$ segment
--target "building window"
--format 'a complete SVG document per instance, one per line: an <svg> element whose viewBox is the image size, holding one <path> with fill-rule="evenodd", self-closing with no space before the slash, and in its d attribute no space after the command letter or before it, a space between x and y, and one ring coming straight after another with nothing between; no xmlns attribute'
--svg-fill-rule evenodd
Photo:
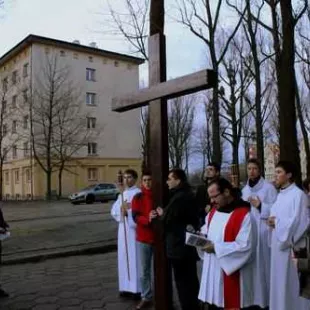
<svg viewBox="0 0 310 310"><path fill-rule="evenodd" d="M98 180L98 169L96 168L88 168L88 179L89 181L93 181Z"/></svg>
<svg viewBox="0 0 310 310"><path fill-rule="evenodd" d="M88 143L88 155L96 155L97 153L97 143Z"/></svg>
<svg viewBox="0 0 310 310"><path fill-rule="evenodd" d="M96 70L95 69L87 68L86 69L86 80L89 81L95 81L95 74Z"/></svg>
<svg viewBox="0 0 310 310"><path fill-rule="evenodd" d="M31 182L31 176L30 169L27 169L25 170L26 182Z"/></svg>
<svg viewBox="0 0 310 310"><path fill-rule="evenodd" d="M23 147L24 153L24 157L28 157L29 155L29 146L28 142L24 142Z"/></svg>
<svg viewBox="0 0 310 310"><path fill-rule="evenodd" d="M13 120L12 125L12 133L16 133L17 131L17 121L15 120Z"/></svg>
<svg viewBox="0 0 310 310"><path fill-rule="evenodd" d="M2 111L1 112L3 116L6 112L7 106L7 102L8 101L4 100L2 102Z"/></svg>
<svg viewBox="0 0 310 310"><path fill-rule="evenodd" d="M115 61L114 64L115 67L119 67L119 62L117 61Z"/></svg>
<svg viewBox="0 0 310 310"><path fill-rule="evenodd" d="M96 128L96 118L94 117L88 117L87 120L87 127L88 129L92 129Z"/></svg>
<svg viewBox="0 0 310 310"><path fill-rule="evenodd" d="M23 128L25 129L29 128L28 127L29 116L27 114L25 117L24 115L23 122Z"/></svg>
<svg viewBox="0 0 310 310"><path fill-rule="evenodd" d="M2 133L3 137L7 135L7 124L3 124L2 131Z"/></svg>
<svg viewBox="0 0 310 310"><path fill-rule="evenodd" d="M88 57L89 61L89 62L93 62L93 57L91 56Z"/></svg>
<svg viewBox="0 0 310 310"><path fill-rule="evenodd" d="M63 57L65 56L65 51L61 50L60 52L60 56Z"/></svg>
<svg viewBox="0 0 310 310"><path fill-rule="evenodd" d="M23 97L24 103L27 103L28 101L28 90L27 89L23 91Z"/></svg>
<svg viewBox="0 0 310 310"><path fill-rule="evenodd" d="M15 145L13 145L12 150L12 155L13 159L16 159L17 157L17 146Z"/></svg>
<svg viewBox="0 0 310 310"><path fill-rule="evenodd" d="M95 105L96 101L96 94L94 93L88 93L90 92L86 93L86 104L89 105Z"/></svg>
<svg viewBox="0 0 310 310"><path fill-rule="evenodd" d="M3 92L6 93L8 89L8 78L4 78L2 82L2 84Z"/></svg>
<svg viewBox="0 0 310 310"><path fill-rule="evenodd" d="M14 173L15 184L18 184L19 182L19 170L15 170Z"/></svg>
<svg viewBox="0 0 310 310"><path fill-rule="evenodd" d="M17 70L16 70L12 72L12 83L14 86L17 82Z"/></svg>
<svg viewBox="0 0 310 310"><path fill-rule="evenodd" d="M26 63L25 65L24 63L23 70L23 76L24 78L28 76L29 64L30 63Z"/></svg>
<svg viewBox="0 0 310 310"><path fill-rule="evenodd" d="M5 178L5 184L7 184L8 186L9 182L9 172L5 172L5 173L4 176L5 174L4 180Z"/></svg>
<svg viewBox="0 0 310 310"><path fill-rule="evenodd" d="M17 106L17 95L14 95L12 98L12 108L16 108Z"/></svg>

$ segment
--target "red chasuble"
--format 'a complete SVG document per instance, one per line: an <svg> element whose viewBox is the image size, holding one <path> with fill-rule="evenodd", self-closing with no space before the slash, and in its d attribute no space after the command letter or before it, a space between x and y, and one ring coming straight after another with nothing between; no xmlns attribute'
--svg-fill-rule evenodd
<svg viewBox="0 0 310 310"><path fill-rule="evenodd" d="M230 275L226 275L223 270L224 282L224 305L225 309L240 309L241 302L240 275L239 270ZM234 210L227 223L225 227L224 238L224 242L234 242L240 230L243 221L250 209L245 207L241 207ZM208 228L214 215L217 209L213 208L211 209L208 219Z"/></svg>

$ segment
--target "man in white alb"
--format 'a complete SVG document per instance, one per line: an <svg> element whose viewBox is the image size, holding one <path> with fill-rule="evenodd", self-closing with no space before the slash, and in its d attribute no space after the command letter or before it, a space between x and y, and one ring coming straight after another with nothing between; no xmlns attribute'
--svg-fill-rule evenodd
<svg viewBox="0 0 310 310"><path fill-rule="evenodd" d="M210 183L208 187L208 194L214 206L208 214L206 218L206 224L202 228L201 233L206 234L209 242L202 250L205 251L203 258L203 268L199 296L200 300L209 304L209 310L218 309L244 309L253 305L252 268L251 260L255 254L256 244L256 239L255 232L252 228L252 220L250 214L250 204L242 200L239 196L239 191L233 187L231 183L225 179L220 179Z"/></svg>
<svg viewBox="0 0 310 310"><path fill-rule="evenodd" d="M254 304L262 308L268 307L269 303L270 277L270 247L268 243L268 238L269 228L267 224L267 220L270 214L270 210L277 197L277 191L275 187L261 176L261 166L257 159L250 159L247 164L248 181L242 192L242 199L251 203L251 215L254 220L258 238L257 243L256 253L253 264L253 269Z"/></svg>
<svg viewBox="0 0 310 310"><path fill-rule="evenodd" d="M124 172L124 176L123 180L125 188L123 195L121 193L117 200L113 205L111 211L112 217L119 223L118 232L118 269L119 289L121 297L133 297L138 298L141 291L140 286L140 273L138 261L138 251L136 243L136 225L133 219L131 209L131 202L134 196L142 191L136 186L138 176L136 170L129 169Z"/></svg>
<svg viewBox="0 0 310 310"><path fill-rule="evenodd" d="M276 165L275 176L275 180L276 184L280 189L277 199L271 209L271 214L268 220L268 224L270 227L271 249L271 265L270 298L270 310L299 310L310 309L310 301L300 297L300 290L297 267L293 260L294 252L306 246L303 238L309 226L308 206L309 204L308 198L304 192L295 185L294 181L296 174L296 170L293 163L285 161L281 161Z"/></svg>

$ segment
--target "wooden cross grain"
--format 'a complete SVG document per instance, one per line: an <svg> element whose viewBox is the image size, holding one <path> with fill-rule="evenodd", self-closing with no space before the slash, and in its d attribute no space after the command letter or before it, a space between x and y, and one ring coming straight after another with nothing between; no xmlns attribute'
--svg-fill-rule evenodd
<svg viewBox="0 0 310 310"><path fill-rule="evenodd" d="M161 206L165 206L167 202L167 193L166 180L169 168L168 139L167 99L175 98L184 95L190 94L202 90L214 87L217 80L217 76L213 70L205 70L175 79L166 82L166 43L163 28L163 0L153 0L151 3L151 19L149 45L149 87L123 96L112 99L112 110L116 112L123 112L149 105L150 137L150 141L149 160L152 173L152 190L154 203L154 207ZM154 270L155 282L155 310L172 310L172 296L171 273L165 254L165 248L163 240L163 228L160 221L156 221L154 226L155 234Z"/></svg>

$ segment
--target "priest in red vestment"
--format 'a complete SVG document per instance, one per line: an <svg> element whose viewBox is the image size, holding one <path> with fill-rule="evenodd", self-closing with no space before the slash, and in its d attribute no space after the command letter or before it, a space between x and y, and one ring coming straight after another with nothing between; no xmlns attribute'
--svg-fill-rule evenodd
<svg viewBox="0 0 310 310"><path fill-rule="evenodd" d="M244 201L240 197L240 191L234 188L230 182L224 179L220 179L210 183L208 187L208 194L214 206L206 218L206 222L201 231L206 235L209 241L207 245L199 251L203 259L203 269L199 294L199 300L209 303L209 309L252 309L253 301L252 261L255 253L257 238L250 213L250 204Z"/></svg>

